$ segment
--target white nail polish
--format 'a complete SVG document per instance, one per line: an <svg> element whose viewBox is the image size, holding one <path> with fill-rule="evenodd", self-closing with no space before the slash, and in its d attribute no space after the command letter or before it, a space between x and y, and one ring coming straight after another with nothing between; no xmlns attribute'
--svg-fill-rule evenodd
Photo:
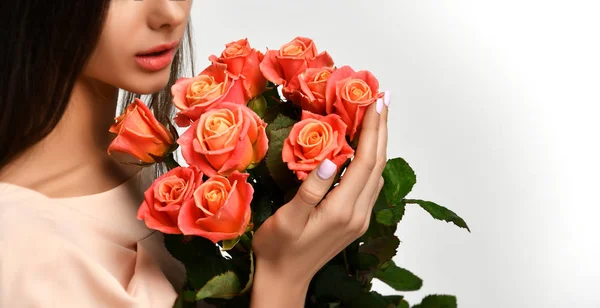
<svg viewBox="0 0 600 308"><path fill-rule="evenodd" d="M376 110L378 114L382 114L381 113L383 110L384 103L382 99L380 97L378 100L377 98L376 106Z"/></svg>
<svg viewBox="0 0 600 308"><path fill-rule="evenodd" d="M337 169L337 165L328 159L325 159L321 164L317 170L317 174L321 179L326 180L330 178L336 173Z"/></svg>
<svg viewBox="0 0 600 308"><path fill-rule="evenodd" d="M384 94L384 101L385 105L389 107L391 100L391 92L389 91L385 91Z"/></svg>

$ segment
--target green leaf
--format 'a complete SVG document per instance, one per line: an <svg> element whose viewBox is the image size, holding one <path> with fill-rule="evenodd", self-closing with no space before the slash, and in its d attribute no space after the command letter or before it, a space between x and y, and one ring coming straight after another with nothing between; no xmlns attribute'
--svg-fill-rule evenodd
<svg viewBox="0 0 600 308"><path fill-rule="evenodd" d="M371 215L369 227L367 232L359 239L364 242L370 241L368 240L372 238L387 237L392 237L395 233L398 225L387 226L377 222L375 214Z"/></svg>
<svg viewBox="0 0 600 308"><path fill-rule="evenodd" d="M366 293L362 292L357 296L349 302L345 302L345 307L352 308L366 308L364 307L373 308L396 308L397 304L394 301L394 299L390 299L374 291L370 291L372 292Z"/></svg>
<svg viewBox="0 0 600 308"><path fill-rule="evenodd" d="M283 115L278 115L276 119L266 127L269 140L269 148L266 157L266 164L271 176L282 190L286 191L297 185L297 182L293 173L288 169L287 164L282 161L282 148L292 128L295 121Z"/></svg>
<svg viewBox="0 0 600 308"><path fill-rule="evenodd" d="M376 214L377 213L382 210L390 208L390 206L388 203L384 192L382 188L374 205L373 210Z"/></svg>
<svg viewBox="0 0 600 308"><path fill-rule="evenodd" d="M233 297L239 293L241 289L239 280L236 274L232 271L228 271L220 275L214 277L210 280L200 289L196 295L196 300L201 300L207 298L224 298L228 299Z"/></svg>
<svg viewBox="0 0 600 308"><path fill-rule="evenodd" d="M240 292L240 294L243 294L249 291L251 288L253 284L255 269L253 252L251 250L250 255L250 270L249 279L246 285Z"/></svg>
<svg viewBox="0 0 600 308"><path fill-rule="evenodd" d="M410 306L408 302L402 298L402 299L399 300L395 307L398 308L410 308Z"/></svg>
<svg viewBox="0 0 600 308"><path fill-rule="evenodd" d="M370 239L360 246L359 251L361 253L365 253L373 255L379 260L379 264L382 264L392 259L392 257L396 255L397 249L400 243L399 239L396 236L392 235L390 236L385 236L377 238Z"/></svg>
<svg viewBox="0 0 600 308"><path fill-rule="evenodd" d="M441 221L451 222L457 226L466 229L470 232L470 230L465 221L452 211L448 209L433 202L421 200L411 199L406 199L405 202L408 203L418 204L434 218Z"/></svg>
<svg viewBox="0 0 600 308"><path fill-rule="evenodd" d="M359 253L358 256L358 269L362 271L370 271L376 268L380 263L379 259L374 255L369 253Z"/></svg>
<svg viewBox="0 0 600 308"><path fill-rule="evenodd" d="M184 264L186 269L186 276L192 290L198 290L214 277L226 272L232 270L233 266L231 262L223 257L217 245L202 237L192 236L174 235L164 234L166 248L173 256Z"/></svg>
<svg viewBox="0 0 600 308"><path fill-rule="evenodd" d="M393 303L394 307L395 308L409 308L409 305L407 301L405 301L403 296L399 295L388 295L383 297L389 302Z"/></svg>
<svg viewBox="0 0 600 308"><path fill-rule="evenodd" d="M423 281L418 277L409 271L405 269L397 267L393 261L388 261L382 266L380 270L375 273L375 277L388 285L393 288L397 291L414 291L419 290L422 286Z"/></svg>
<svg viewBox="0 0 600 308"><path fill-rule="evenodd" d="M222 243L222 249L223 251L227 251L233 249L238 242L240 241L241 237L241 236L236 237L238 238L227 240L223 240Z"/></svg>
<svg viewBox="0 0 600 308"><path fill-rule="evenodd" d="M405 207L404 203L401 203L388 209L381 210L376 214L376 218L377 222L387 226L391 226L396 225L399 223L403 216L405 211Z"/></svg>
<svg viewBox="0 0 600 308"><path fill-rule="evenodd" d="M416 182L416 176L413 170L405 160L401 158L389 159L383 172L384 186L383 190L385 194L388 204L395 205L401 203L402 199L411 191Z"/></svg>
<svg viewBox="0 0 600 308"><path fill-rule="evenodd" d="M315 276L314 287L314 294L319 301L334 301L336 300L349 301L359 295L362 287L359 281L355 277L348 275L348 274L342 265L327 265Z"/></svg>
<svg viewBox="0 0 600 308"><path fill-rule="evenodd" d="M258 96L252 99L248 102L247 106L256 113L259 117L264 118L267 107L267 102L264 96L260 95L258 95Z"/></svg>
<svg viewBox="0 0 600 308"><path fill-rule="evenodd" d="M184 302L196 302L196 292L187 290L183 292L182 295Z"/></svg>
<svg viewBox="0 0 600 308"><path fill-rule="evenodd" d="M253 199L251 204L252 214L252 221L254 225L254 230L258 230L259 227L273 214L272 205L272 200L269 195L261 195L259 198Z"/></svg>
<svg viewBox="0 0 600 308"><path fill-rule="evenodd" d="M167 249L173 257L185 264L188 263L195 263L204 258L211 257L221 256L217 246L209 240L201 237L193 236L174 235L170 234L164 234L164 242Z"/></svg>
<svg viewBox="0 0 600 308"><path fill-rule="evenodd" d="M457 301L455 296L445 295L430 295L425 297L420 304L413 306L413 308L457 308Z"/></svg>
<svg viewBox="0 0 600 308"><path fill-rule="evenodd" d="M267 133L270 133L274 131L279 130L283 128L291 128L296 122L295 120L282 114L278 114L276 118L270 123L267 126ZM285 137L287 138L287 134Z"/></svg>

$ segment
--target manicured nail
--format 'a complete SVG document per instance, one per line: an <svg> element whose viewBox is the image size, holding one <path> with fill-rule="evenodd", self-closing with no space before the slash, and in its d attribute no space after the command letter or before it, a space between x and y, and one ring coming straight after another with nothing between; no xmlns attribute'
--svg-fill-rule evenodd
<svg viewBox="0 0 600 308"><path fill-rule="evenodd" d="M391 92L389 91L385 91L384 94L384 101L385 105L389 107L391 100L390 101L391 97Z"/></svg>
<svg viewBox="0 0 600 308"><path fill-rule="evenodd" d="M337 169L337 165L328 159L325 159L320 165L318 169L317 174L321 179L326 180L330 178L336 173Z"/></svg>
<svg viewBox="0 0 600 308"><path fill-rule="evenodd" d="M376 106L376 110L378 114L382 114L381 113L383 109L384 103L382 99L380 97L378 100L377 98Z"/></svg>

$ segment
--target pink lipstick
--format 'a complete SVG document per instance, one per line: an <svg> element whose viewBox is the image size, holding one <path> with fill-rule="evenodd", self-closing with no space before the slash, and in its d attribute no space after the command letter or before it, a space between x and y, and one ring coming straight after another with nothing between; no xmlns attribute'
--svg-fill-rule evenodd
<svg viewBox="0 0 600 308"><path fill-rule="evenodd" d="M172 62L176 49L180 42L176 41L171 43L166 44L162 44L154 47L143 52L137 53L135 57L136 63L143 69L150 71L156 71L161 70L168 66Z"/></svg>

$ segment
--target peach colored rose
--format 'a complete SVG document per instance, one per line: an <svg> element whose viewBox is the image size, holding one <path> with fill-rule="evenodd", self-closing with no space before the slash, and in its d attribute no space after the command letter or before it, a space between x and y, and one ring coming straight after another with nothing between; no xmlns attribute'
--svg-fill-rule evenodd
<svg viewBox="0 0 600 308"><path fill-rule="evenodd" d="M198 166L206 175L211 176L218 174L226 176L235 170L243 171L251 164L260 162L266 154L268 147L268 141L265 130L266 124L259 116L246 106L230 103L221 103L218 108L207 110L180 138L178 142L182 147L182 153L188 164Z"/></svg>
<svg viewBox="0 0 600 308"><path fill-rule="evenodd" d="M144 220L148 228L160 231L169 234L180 234L182 233L178 226L178 218L181 207L186 200L191 199L195 189L201 185L203 180L203 174L195 167L177 167L164 174L155 180L149 188L144 193L145 200L138 210L137 217L140 220Z"/></svg>
<svg viewBox="0 0 600 308"><path fill-rule="evenodd" d="M278 85L284 85L283 94L287 96L296 88L297 84L294 80L303 72L308 68L314 68L331 67L335 64L327 52L317 53L317 48L311 39L303 37L298 37L276 50L268 50L263 61L260 63L260 68L266 79Z"/></svg>
<svg viewBox="0 0 600 308"><path fill-rule="evenodd" d="M244 174L237 172L233 172L228 178L217 176L212 177L197 188L193 193L193 197L184 202L178 219L178 223L183 234L200 236L208 239L215 243L224 240L234 239L241 235L245 232L250 220L251 212L250 204L253 196L253 187L247 182L248 174Z"/></svg>
<svg viewBox="0 0 600 308"><path fill-rule="evenodd" d="M329 159L339 167L343 165L347 160L353 156L354 151L349 145L346 140L346 125L337 114L332 114L323 116L306 111L303 111L302 120L294 125L283 146L282 153L282 158L283 162L287 163L288 168L295 173L299 180L304 180L312 170L316 168L323 160Z"/></svg>
<svg viewBox="0 0 600 308"><path fill-rule="evenodd" d="M172 135L154 116L148 107L141 100L136 98L134 102L127 107L124 113L115 118L116 123L111 126L109 131L117 135L109 146L107 151L110 156L113 151L127 153L135 157L145 163L154 163L159 161L171 151L174 143L174 139Z"/></svg>
<svg viewBox="0 0 600 308"><path fill-rule="evenodd" d="M237 79L238 77L243 85L245 92L245 100L247 101L262 93L265 89L267 82L260 70L259 66L265 56L258 50L251 48L247 39L243 39L226 44L226 49L225 49L218 58L213 55L208 58L214 63L222 63L227 65L227 71Z"/></svg>
<svg viewBox="0 0 600 308"><path fill-rule="evenodd" d="M310 68L299 75L297 80L299 85L296 90L289 94L289 98L296 104L300 106L304 110L323 115L326 115L326 88L327 82L334 69L330 67L324 67L322 68Z"/></svg>
<svg viewBox="0 0 600 308"><path fill-rule="evenodd" d="M190 125L192 121L196 121L205 110L215 107L220 103L224 101L245 105L244 91L242 83L233 79L226 71L227 67L225 64L217 63L213 63L197 76L192 78L181 78L172 86L171 90L173 97L173 104L180 110L175 117L175 121L179 127L186 127Z"/></svg>
<svg viewBox="0 0 600 308"><path fill-rule="evenodd" d="M379 93L379 83L373 74L368 71L360 71L356 72L348 66L344 66L335 70L329 78L326 90L326 111L328 114L334 112L341 116L342 120L348 125L348 129L347 133L352 140L361 127L365 112L368 106L375 102L379 98L383 96L383 93Z"/></svg>

